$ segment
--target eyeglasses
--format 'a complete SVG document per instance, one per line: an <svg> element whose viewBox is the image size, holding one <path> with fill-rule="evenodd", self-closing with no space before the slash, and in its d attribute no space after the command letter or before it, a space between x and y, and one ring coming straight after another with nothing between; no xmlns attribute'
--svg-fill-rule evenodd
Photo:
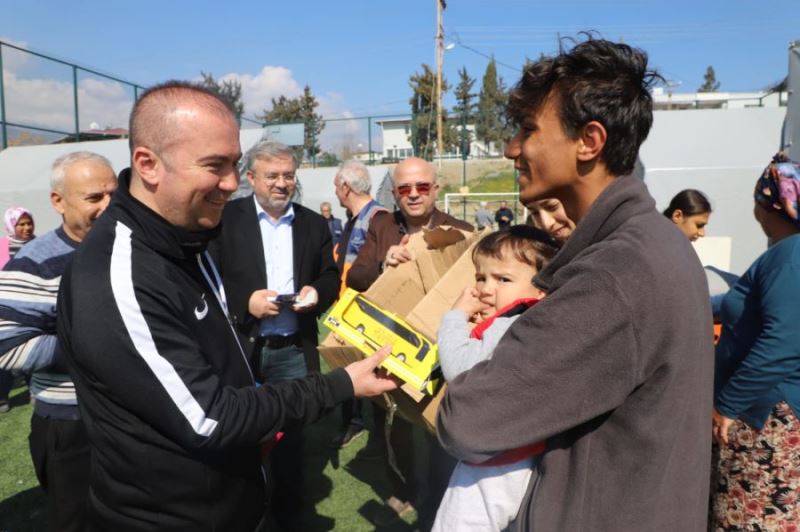
<svg viewBox="0 0 800 532"><path fill-rule="evenodd" d="M265 174L259 176L253 172L250 172L254 175L263 179L268 182L276 182L281 176L286 181L294 181L296 178L296 172L279 173L275 173Z"/></svg>
<svg viewBox="0 0 800 532"><path fill-rule="evenodd" d="M399 196L406 197L410 195L413 189L415 189L419 195L428 195L433 187L433 183L427 182L420 182L412 184L405 184L396 186L396 190Z"/></svg>

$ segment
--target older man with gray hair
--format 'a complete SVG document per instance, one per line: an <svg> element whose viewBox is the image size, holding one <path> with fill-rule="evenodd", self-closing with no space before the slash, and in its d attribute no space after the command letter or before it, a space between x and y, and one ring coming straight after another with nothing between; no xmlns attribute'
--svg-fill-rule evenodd
<svg viewBox="0 0 800 532"><path fill-rule="evenodd" d="M49 529L55 531L85 530L87 525L87 500L89 493L89 440L78 410L75 387L61 357L56 334L56 300L62 275L74 251L86 236L96 218L102 214L117 186L117 179L109 160L92 152L78 151L59 157L52 166L50 196L53 207L62 217L62 225L32 241L22 248L0 273L0 368L31 375L30 390L36 400L31 422L30 449L36 475L47 496Z"/></svg>
<svg viewBox="0 0 800 532"><path fill-rule="evenodd" d="M351 160L340 164L334 179L334 189L341 206L349 211L350 217L346 223L340 239L334 248L334 257L338 268L341 273L342 291L345 287L347 274L359 251L365 242L370 223L375 215L388 210L371 196L371 178L367 167L359 161ZM357 438L365 433L362 415L362 402L358 400L350 400L342 404L342 432L333 438L332 446L345 448Z"/></svg>
<svg viewBox="0 0 800 532"><path fill-rule="evenodd" d="M332 239L326 220L319 214L293 201L298 183L296 172L298 165L293 149L279 143L263 141L252 147L246 156L246 176L253 190L253 195L228 202L223 213L221 234L215 247L234 323L250 352L256 372L266 384L275 384L303 377L309 372L320 372L317 317L333 303L339 291L339 275L333 260ZM282 528L297 529L304 498L302 428L290 428L271 454L272 508L275 519Z"/></svg>
<svg viewBox="0 0 800 532"><path fill-rule="evenodd" d="M348 270L357 257L359 251L365 242L370 223L375 214L388 210L371 196L371 178L367 167L359 161L346 161L339 166L334 181L335 193L342 207L349 211L350 217L345 225L340 241L335 247L334 252L336 263L342 275L342 284L344 285Z"/></svg>

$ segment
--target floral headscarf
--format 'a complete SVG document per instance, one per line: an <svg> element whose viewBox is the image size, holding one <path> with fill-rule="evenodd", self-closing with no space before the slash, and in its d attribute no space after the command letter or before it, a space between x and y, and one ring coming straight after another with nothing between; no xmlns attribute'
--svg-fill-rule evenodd
<svg viewBox="0 0 800 532"><path fill-rule="evenodd" d="M6 210L4 217L5 226L8 236L15 237L15 227L22 216L27 215L33 220L32 214L28 210L23 207L11 207Z"/></svg>
<svg viewBox="0 0 800 532"><path fill-rule="evenodd" d="M784 152L778 152L759 177L755 187L754 196L756 202L767 210L776 211L793 223L800 226L800 220L785 209L788 203L797 214L800 201L800 164L791 160Z"/></svg>

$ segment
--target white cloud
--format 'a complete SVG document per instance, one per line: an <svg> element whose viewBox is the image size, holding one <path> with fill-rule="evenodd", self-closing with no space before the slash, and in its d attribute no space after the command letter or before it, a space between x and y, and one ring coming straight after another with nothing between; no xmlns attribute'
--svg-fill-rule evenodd
<svg viewBox="0 0 800 532"><path fill-rule="evenodd" d="M5 102L8 121L70 132L74 131L74 95L72 82L48 79L21 77L11 71L4 69ZM127 120L133 100L132 90L128 89L118 82L92 78L85 78L78 82L78 101L80 124L82 130L88 129L91 122L96 122L102 127L127 127Z"/></svg>
<svg viewBox="0 0 800 532"><path fill-rule="evenodd" d="M53 64L45 60L31 61L32 55L4 45L3 50L3 67L6 116L11 122L68 132L75 131L74 88L71 80L53 78L43 73ZM82 130L88 129L90 123L95 122L102 127L127 127L127 120L133 101L133 90L117 82L79 74L78 91L79 124ZM26 49L27 43L0 36L3 42Z"/></svg>
<svg viewBox="0 0 800 532"><path fill-rule="evenodd" d="M8 47L3 47L3 63L4 69L15 71L22 66L27 63L32 56L30 54ZM15 40L4 36L0 36L0 40L5 43L23 48L27 48L27 42Z"/></svg>
<svg viewBox="0 0 800 532"><path fill-rule="evenodd" d="M281 66L271 66L267 65L256 75L249 74L229 73L221 77L221 81L239 81L242 86L242 97L245 107L245 116L252 117L260 113L265 109L271 108L271 99L283 95L289 98L293 98L303 93L303 87L294 79L290 70Z"/></svg>
<svg viewBox="0 0 800 532"><path fill-rule="evenodd" d="M252 117L271 107L271 99L282 95L292 99L303 94L303 84L294 79L292 72L284 66L263 66L258 75L234 73L225 74L219 79L225 81L236 80L242 84L242 97L245 107L245 116ZM321 135L320 144L324 150L338 152L346 145L355 149L360 142L366 150L366 123L362 120L328 122ZM353 113L348 110L342 94L331 92L324 94L315 94L319 103L318 113L326 118L353 117ZM315 88L311 85L312 93Z"/></svg>
<svg viewBox="0 0 800 532"><path fill-rule="evenodd" d="M54 79L26 74L21 74L25 53L14 54L15 60L4 64L7 116L10 121L70 132L74 131L73 86L71 81ZM87 130L93 122L103 127L127 127L128 116L133 102L133 90L120 83L95 77L86 77L79 80L78 91L81 130ZM302 94L304 84L299 83L287 67L266 65L257 74L241 73L228 73L218 78L223 81L238 80L242 86L242 97L245 107L245 116L252 117L271 107L271 99L283 95L291 99ZM355 149L360 144L366 149L367 123L363 120L329 121L321 134L320 143L324 150L339 152L346 146ZM341 93L329 92L324 94L316 94L319 104L318 113L327 118L353 117Z"/></svg>
<svg viewBox="0 0 800 532"><path fill-rule="evenodd" d="M320 144L323 150L340 153L346 148L350 151L367 151L367 125L364 119L357 120L342 120L328 121L320 136ZM343 96L338 93L332 92L317 97L319 104L318 113L326 118L351 118L355 115L347 109ZM357 147L362 144L361 150Z"/></svg>

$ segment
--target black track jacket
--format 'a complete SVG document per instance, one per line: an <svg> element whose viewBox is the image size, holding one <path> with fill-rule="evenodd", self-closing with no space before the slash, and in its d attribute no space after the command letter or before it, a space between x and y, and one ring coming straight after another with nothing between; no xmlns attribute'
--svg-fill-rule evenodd
<svg viewBox="0 0 800 532"><path fill-rule="evenodd" d="M60 344L75 382L82 414L92 443L90 509L93 530L201 530L234 531L255 529L264 514L264 485L259 456L259 443L273 436L287 421L312 421L338 402L352 396L352 384L343 369L276 386L255 388L248 365L225 311L224 298L215 287L221 284L204 248L214 232L191 233L175 227L129 195L130 174L127 169L120 175L120 186L106 212L96 222L63 276L58 301L58 329Z"/></svg>

